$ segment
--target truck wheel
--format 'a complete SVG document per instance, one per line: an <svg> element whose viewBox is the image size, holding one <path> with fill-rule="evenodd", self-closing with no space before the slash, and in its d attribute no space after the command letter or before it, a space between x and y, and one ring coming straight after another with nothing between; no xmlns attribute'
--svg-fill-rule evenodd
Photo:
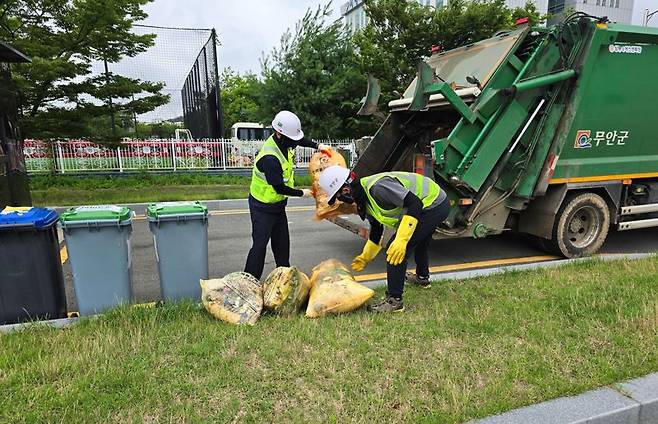
<svg viewBox="0 0 658 424"><path fill-rule="evenodd" d="M606 201L600 196L594 193L581 193L567 197L563 202L557 214L550 243L553 251L563 255L568 258L572 258L592 255L600 249L607 236L610 223L610 213Z"/></svg>

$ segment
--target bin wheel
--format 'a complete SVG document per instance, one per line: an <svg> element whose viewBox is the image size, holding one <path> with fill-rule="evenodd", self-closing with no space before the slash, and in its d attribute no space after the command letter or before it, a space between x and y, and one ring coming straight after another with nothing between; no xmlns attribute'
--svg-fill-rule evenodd
<svg viewBox="0 0 658 424"><path fill-rule="evenodd" d="M559 210L553 227L552 240L544 240L544 244L553 252L569 258L573 258L592 255L598 251L604 243L608 233L610 224L610 212L606 201L600 196L594 193L577 193L565 198Z"/></svg>

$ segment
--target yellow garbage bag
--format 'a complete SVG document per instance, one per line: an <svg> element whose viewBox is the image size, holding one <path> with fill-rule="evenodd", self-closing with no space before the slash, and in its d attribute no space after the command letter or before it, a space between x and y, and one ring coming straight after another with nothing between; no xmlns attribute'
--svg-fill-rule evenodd
<svg viewBox="0 0 658 424"><path fill-rule="evenodd" d="M233 324L243 324L254 325L260 316L263 308L262 288L259 281L250 274L242 272L234 272L220 279L200 280L202 302L205 308L211 315L220 320Z"/></svg>
<svg viewBox="0 0 658 424"><path fill-rule="evenodd" d="M283 315L289 315L301 310L306 305L311 287L310 281L306 275L295 267L278 267L270 273L263 284L263 299L265 309L270 310Z"/></svg>
<svg viewBox="0 0 658 424"><path fill-rule="evenodd" d="M305 316L311 318L320 317L329 314L336 314L356 310L375 294L373 290L357 282L352 275L348 267L335 259L329 259L314 267L311 279L311 289L309 301Z"/></svg>
<svg viewBox="0 0 658 424"><path fill-rule="evenodd" d="M329 199L326 193L320 188L319 179L323 170L330 166L335 165L347 167L343 156L331 148L324 152L316 152L311 158L309 166L309 172L313 180L312 188L316 201L316 220L319 220L340 215L355 214L358 212L355 204L348 204L343 202L337 201L332 205L328 204Z"/></svg>

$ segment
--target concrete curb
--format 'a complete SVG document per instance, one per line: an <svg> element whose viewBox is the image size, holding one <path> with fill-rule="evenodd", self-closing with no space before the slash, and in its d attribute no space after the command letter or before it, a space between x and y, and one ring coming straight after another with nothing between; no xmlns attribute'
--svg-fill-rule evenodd
<svg viewBox="0 0 658 424"><path fill-rule="evenodd" d="M50 320L38 321L23 323L4 325L0 326L0 333L8 333L22 331L29 329L31 327L44 327L42 326L57 328L65 328L73 325L77 323L81 319L76 317L77 318L66 318Z"/></svg>
<svg viewBox="0 0 658 424"><path fill-rule="evenodd" d="M608 387L589 391L577 396L564 397L533 405L475 421L470 421L471 424L585 424L653 424L658 423L658 372L640 378Z"/></svg>
<svg viewBox="0 0 658 424"><path fill-rule="evenodd" d="M430 279L435 280L450 280L467 279L486 276L502 274L506 272L532 270L537 269L558 267L564 265L596 259L605 261L626 260L637 260L647 258L655 255L655 253L638 253L636 254L603 254L598 256L592 257L572 259L563 259L523 264L471 270L430 274ZM364 282L363 284L373 289L379 287L386 286L386 279L376 280Z"/></svg>

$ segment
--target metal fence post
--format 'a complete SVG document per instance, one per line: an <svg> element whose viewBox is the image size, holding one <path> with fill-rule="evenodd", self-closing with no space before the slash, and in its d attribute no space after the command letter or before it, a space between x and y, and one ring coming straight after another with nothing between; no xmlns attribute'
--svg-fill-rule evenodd
<svg viewBox="0 0 658 424"><path fill-rule="evenodd" d="M58 156L60 164L60 169L62 174L66 173L65 172L64 160L63 155L62 148L59 141L57 141L57 146Z"/></svg>
<svg viewBox="0 0 658 424"><path fill-rule="evenodd" d="M226 170L226 145L226 140L224 139L220 139L220 147L222 158L222 164L223 170Z"/></svg>
<svg viewBox="0 0 658 424"><path fill-rule="evenodd" d="M119 168L119 172L123 173L124 172L123 167L123 162L121 152L121 147L117 147L117 155Z"/></svg>
<svg viewBox="0 0 658 424"><path fill-rule="evenodd" d="M176 149L175 142L176 144L176 139L172 139L171 142L172 158L173 170L174 172L177 171L177 166Z"/></svg>

